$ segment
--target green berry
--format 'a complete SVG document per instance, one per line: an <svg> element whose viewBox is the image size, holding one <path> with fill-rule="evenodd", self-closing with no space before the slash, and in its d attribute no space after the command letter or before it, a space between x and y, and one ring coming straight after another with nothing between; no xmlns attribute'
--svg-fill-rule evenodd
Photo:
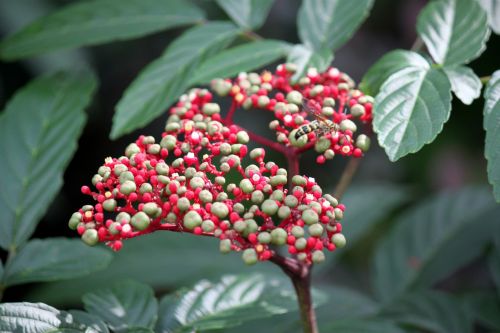
<svg viewBox="0 0 500 333"><path fill-rule="evenodd" d="M278 217L283 220L287 218L291 215L291 208L286 205L282 205L278 210Z"/></svg>
<svg viewBox="0 0 500 333"><path fill-rule="evenodd" d="M118 176L123 172L128 171L128 169L125 165L121 164L116 164L113 169L113 171L116 176Z"/></svg>
<svg viewBox="0 0 500 333"><path fill-rule="evenodd" d="M275 200L267 199L262 203L261 208L264 213L268 215L274 215L278 211L279 207Z"/></svg>
<svg viewBox="0 0 500 333"><path fill-rule="evenodd" d="M113 212L116 209L117 205L117 201L114 199L106 199L102 204L103 209L109 212Z"/></svg>
<svg viewBox="0 0 500 333"><path fill-rule="evenodd" d="M364 152L368 151L370 146L371 141L369 137L363 134L360 134L356 139L356 146L362 150Z"/></svg>
<svg viewBox="0 0 500 333"><path fill-rule="evenodd" d="M134 228L138 230L144 230L148 227L150 223L150 219L148 215L144 212L140 212L136 213L131 219L131 223Z"/></svg>
<svg viewBox="0 0 500 333"><path fill-rule="evenodd" d="M256 204L259 204L263 202L264 198L264 193L262 191L258 190L257 190L253 192L252 191L251 197L251 201Z"/></svg>
<svg viewBox="0 0 500 333"><path fill-rule="evenodd" d="M332 243L338 248L342 248L345 247L346 243L346 239L344 235L340 233L335 233L331 238Z"/></svg>
<svg viewBox="0 0 500 333"><path fill-rule="evenodd" d="M291 195L287 195L284 201L285 205L291 208L293 208L297 206L298 204L298 200L295 196Z"/></svg>
<svg viewBox="0 0 500 333"><path fill-rule="evenodd" d="M250 265L256 264L258 261L257 253L256 252L253 248L250 248L243 251L242 258L245 264Z"/></svg>
<svg viewBox="0 0 500 333"><path fill-rule="evenodd" d="M242 179L240 182L239 186L243 192L247 194L250 193L254 190L254 187L252 183L249 179Z"/></svg>
<svg viewBox="0 0 500 333"><path fill-rule="evenodd" d="M177 207L178 207L180 211L187 211L191 205L190 200L184 197L180 198L179 198L177 202Z"/></svg>
<svg viewBox="0 0 500 333"><path fill-rule="evenodd" d="M334 207L338 205L338 200L331 195L329 194L325 194L323 197Z"/></svg>
<svg viewBox="0 0 500 333"><path fill-rule="evenodd" d="M116 222L112 222L114 223L111 223L108 229L108 230L112 235L116 235L120 233L120 231L116 228L120 226L120 223Z"/></svg>
<svg viewBox="0 0 500 333"><path fill-rule="evenodd" d="M297 250L303 250L305 249L307 245L307 241L304 237L296 239L295 244L294 244Z"/></svg>
<svg viewBox="0 0 500 333"><path fill-rule="evenodd" d="M341 209L337 208L334 209L335 219L337 220L341 220L343 217L343 211Z"/></svg>
<svg viewBox="0 0 500 333"><path fill-rule="evenodd" d="M204 232L211 232L215 230L215 224L210 220L206 220L202 222L201 227Z"/></svg>
<svg viewBox="0 0 500 333"><path fill-rule="evenodd" d="M75 230L80 222L82 217L81 213L77 212L74 212L69 220L68 225L70 229Z"/></svg>
<svg viewBox="0 0 500 333"><path fill-rule="evenodd" d="M271 236L271 242L276 245L282 245L286 244L287 238L287 232L282 228L277 228L273 230L272 230L270 234Z"/></svg>
<svg viewBox="0 0 500 333"><path fill-rule="evenodd" d="M131 215L125 212L121 212L117 214L115 218L116 221L121 223L121 222L125 221L125 223L129 223L131 219Z"/></svg>
<svg viewBox="0 0 500 333"><path fill-rule="evenodd" d="M289 103L292 103L297 105L301 105L302 103L303 97L301 93L297 91L293 90L294 91L290 91L287 95L286 98Z"/></svg>
<svg viewBox="0 0 500 333"><path fill-rule="evenodd" d="M220 106L216 103L206 103L203 107L202 112L206 115L210 116L215 114L220 113Z"/></svg>
<svg viewBox="0 0 500 333"><path fill-rule="evenodd" d="M312 259L313 263L318 264L324 261L325 259L325 255L322 251L318 250L317 250L312 253Z"/></svg>
<svg viewBox="0 0 500 333"><path fill-rule="evenodd" d="M277 176L273 176L270 178L270 182L272 186L283 185L284 185L287 183L287 179L286 175L275 175Z"/></svg>
<svg viewBox="0 0 500 333"><path fill-rule="evenodd" d="M267 244L271 242L271 237L270 233L263 231L265 232L260 232L257 237L258 241L262 244Z"/></svg>
<svg viewBox="0 0 500 333"><path fill-rule="evenodd" d="M365 110L364 106L359 104L354 104L350 109L351 114L355 117L360 117L364 115L365 114Z"/></svg>
<svg viewBox="0 0 500 333"><path fill-rule="evenodd" d="M246 222L242 220L237 220L233 225L233 229L239 233L241 233L245 231L247 227L247 223Z"/></svg>
<svg viewBox="0 0 500 333"><path fill-rule="evenodd" d="M81 238L83 242L90 246L93 246L97 244L99 240L98 234L96 230L94 229L88 229L82 234Z"/></svg>
<svg viewBox="0 0 500 333"><path fill-rule="evenodd" d="M303 228L299 226L294 226L291 231L292 235L297 238L303 237L305 232Z"/></svg>
<svg viewBox="0 0 500 333"><path fill-rule="evenodd" d="M273 192L270 197L270 199L276 200L279 201L283 201L284 197L284 192L282 190L278 189L274 191Z"/></svg>
<svg viewBox="0 0 500 333"><path fill-rule="evenodd" d="M340 124L340 128L342 131L349 130L353 132L356 132L357 128L356 124L352 121L348 119L343 119Z"/></svg>
<svg viewBox="0 0 500 333"><path fill-rule="evenodd" d="M147 183L144 183L140 186L139 191L141 194L148 193L152 193L153 189L151 184Z"/></svg>
<svg viewBox="0 0 500 333"><path fill-rule="evenodd" d="M245 131L240 131L238 132L237 133L237 139L239 143L244 144L248 143L250 140L248 133Z"/></svg>
<svg viewBox="0 0 500 333"><path fill-rule="evenodd" d="M320 137L315 143L315 144L314 148L316 152L321 153L325 152L326 150L330 148L331 143L329 139L325 137Z"/></svg>
<svg viewBox="0 0 500 333"><path fill-rule="evenodd" d="M128 145L125 150L125 154L127 157L131 157L134 154L136 154L140 152L140 149L136 143L132 143Z"/></svg>
<svg viewBox="0 0 500 333"><path fill-rule="evenodd" d="M302 218L306 224L311 225L318 222L319 218L318 214L313 210L311 209L307 209L302 212Z"/></svg>
<svg viewBox="0 0 500 333"><path fill-rule="evenodd" d="M307 184L307 180L306 178L299 175L294 175L292 178L292 182L294 185L301 186L305 186Z"/></svg>
<svg viewBox="0 0 500 333"><path fill-rule="evenodd" d="M220 241L219 248L220 252L224 254L231 252L231 241L228 239L224 239Z"/></svg>
<svg viewBox="0 0 500 333"><path fill-rule="evenodd" d="M225 217L229 214L229 210L226 204L225 204L221 202L216 202L212 204L211 208L211 212L215 215L220 218L224 218Z"/></svg>
<svg viewBox="0 0 500 333"><path fill-rule="evenodd" d="M129 180L126 180L120 187L120 192L125 195L128 195L137 190L136 185L133 181Z"/></svg>
<svg viewBox="0 0 500 333"><path fill-rule="evenodd" d="M144 204L143 209L142 209L148 216L153 217L158 217L161 213L161 209L156 203L152 202L147 202L149 203Z"/></svg>
<svg viewBox="0 0 500 333"><path fill-rule="evenodd" d="M201 225L202 223L202 219L198 212L191 210L184 215L183 220L183 224L188 230L192 230L196 227Z"/></svg>
<svg viewBox="0 0 500 333"><path fill-rule="evenodd" d="M309 226L308 229L310 235L316 237L320 237L323 233L324 228L323 227L320 223L316 223Z"/></svg>
<svg viewBox="0 0 500 333"><path fill-rule="evenodd" d="M196 176L192 178L191 179L189 183L192 189L202 188L205 186L205 182L203 178Z"/></svg>

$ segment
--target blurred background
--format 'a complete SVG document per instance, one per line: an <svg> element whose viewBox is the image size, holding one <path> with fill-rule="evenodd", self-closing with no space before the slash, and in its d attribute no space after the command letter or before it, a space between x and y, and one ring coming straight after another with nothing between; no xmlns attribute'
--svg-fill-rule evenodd
<svg viewBox="0 0 500 333"><path fill-rule="evenodd" d="M318 270L317 279L321 282L345 285L360 291L370 291L369 277L371 257L380 237L401 211L419 201L445 189L458 189L471 184L487 184L484 154L484 132L482 126L483 99L478 99L468 107L454 97L451 117L435 142L426 146L418 153L404 158L396 163L391 163L372 137L372 148L363 160L354 180L354 188L370 188L356 193L348 192L345 201L351 202L381 201L379 208L385 210L384 199L398 203L381 214L382 223L337 260L338 255ZM92 176L107 156L120 156L128 143L134 141L140 133L160 137L167 117L166 113L144 129L114 141L108 139L114 107L127 87L143 67L160 55L167 45L184 30L180 29L159 33L135 40L55 53L25 61L8 63L0 62L0 104L1 110L17 90L39 74L58 69L91 66L100 79L100 87L88 112L88 122L80 139L78 149L64 176L64 186L33 235L38 238L61 236L78 237L66 225L71 213L88 201L79 191L82 184L89 184ZM98 286L103 286L123 277L129 277L151 284L159 294L181 286L187 286L202 278L216 277L229 272L278 271L272 264L266 263L247 268L235 253L223 257L218 251L218 241L211 239L200 239L186 235L158 233L125 242L123 250L115 255L115 259L108 269L80 279L56 283L35 284L8 289L3 301L43 301L55 306L78 307L81 294ZM427 2L422 0L377 0L369 17L349 42L336 53L333 65L359 82L369 67L385 53L396 48L410 49L416 38L415 25L417 14ZM0 0L0 33L3 38L36 18L71 2L51 0ZM276 0L265 24L258 32L261 36L297 43L296 17L300 2L296 0ZM449 290L487 288L492 285L485 259L478 259L440 283L440 287ZM347 160L337 157L323 165L315 165L312 152L303 156L300 172L315 177L325 191L332 191ZM492 33L487 45L488 49L470 65L478 76L487 76L500 67L500 37ZM241 111L236 117L236 122L257 132L271 134L265 122L250 121L250 116ZM224 20L228 19L222 10L211 1L196 1L210 20ZM354 220L369 212L347 212L346 223L351 223L349 213ZM268 158L284 166L286 161L280 156L270 154ZM500 215L495 217L500 224Z"/></svg>

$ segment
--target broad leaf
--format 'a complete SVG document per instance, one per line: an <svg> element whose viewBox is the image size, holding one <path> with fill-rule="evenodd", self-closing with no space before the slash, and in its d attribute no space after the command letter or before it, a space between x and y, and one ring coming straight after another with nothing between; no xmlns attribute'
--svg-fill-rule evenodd
<svg viewBox="0 0 500 333"><path fill-rule="evenodd" d="M298 30L299 36L302 42L309 47L315 50L329 49L335 51L345 44L368 15L373 4L373 0L361 0L357 1L345 0L304 0L299 10L298 17Z"/></svg>
<svg viewBox="0 0 500 333"><path fill-rule="evenodd" d="M184 90L188 88L190 80L199 64L226 47L236 36L239 31L236 27L229 23L221 22L215 22L192 28L186 32L169 46L162 56L148 65L130 85L117 105L110 137L114 139L144 126L160 115Z"/></svg>
<svg viewBox="0 0 500 333"><path fill-rule="evenodd" d="M377 319L343 319L327 323L319 323L320 329L323 332L348 333L356 332L371 333L404 333L405 331L399 327L393 322L389 320Z"/></svg>
<svg viewBox="0 0 500 333"><path fill-rule="evenodd" d="M497 224L496 230L496 233L494 241L494 247L491 252L489 256L489 265L492 276L495 283L496 284L497 292L498 297L500 298L500 237L499 233L500 227L499 228Z"/></svg>
<svg viewBox="0 0 500 333"><path fill-rule="evenodd" d="M285 42L270 40L262 40L239 46L225 50L208 59L201 64L197 71L191 79L190 82L194 84L199 83L206 83L215 78L224 78L233 76L241 72L253 70L273 62L286 56L289 50L289 45Z"/></svg>
<svg viewBox="0 0 500 333"><path fill-rule="evenodd" d="M493 185L493 191L497 202L500 202L500 129L500 70L493 73L484 93L485 103L483 112L484 114L483 126L486 131L485 148L485 156L488 162L487 166L489 183Z"/></svg>
<svg viewBox="0 0 500 333"><path fill-rule="evenodd" d="M78 239L50 238L42 240L32 240L22 247L18 254L7 264L5 275L5 284L10 285L22 284L30 282L53 281L83 276L95 271L101 270L108 266L112 258L110 251L98 248L91 248L85 245Z"/></svg>
<svg viewBox="0 0 500 333"><path fill-rule="evenodd" d="M217 0L217 3L237 25L247 30L257 29L262 26L273 4L273 0Z"/></svg>
<svg viewBox="0 0 500 333"><path fill-rule="evenodd" d="M482 292L477 292L470 294L465 295L464 299L468 307L469 312L473 315L478 322L487 327L494 330L500 330L500 298L497 294L486 291Z"/></svg>
<svg viewBox="0 0 500 333"><path fill-rule="evenodd" d="M449 80L451 84L451 88L454 93L464 104L469 105L473 102L473 100L479 97L481 93L482 84L480 80L470 67L462 66L453 66L451 67L444 67L443 69Z"/></svg>
<svg viewBox="0 0 500 333"><path fill-rule="evenodd" d="M420 291L406 295L385 309L382 314L401 323L416 326L423 330L435 333L469 333L473 331L472 318L466 306L458 299L451 295L435 291Z"/></svg>
<svg viewBox="0 0 500 333"><path fill-rule="evenodd" d="M373 65L370 68L363 77L359 88L365 93L374 96L378 93L382 84L386 81L388 77L398 71L408 67L428 68L428 62L421 56L417 53L405 50L395 50L386 54Z"/></svg>
<svg viewBox="0 0 500 333"><path fill-rule="evenodd" d="M418 17L417 26L418 33L423 40L430 54L437 63L447 65L460 65L469 62L479 56L486 48L485 44L488 38L490 33L487 22L487 15L476 0L440 0L430 2L422 11Z"/></svg>
<svg viewBox="0 0 500 333"><path fill-rule="evenodd" d="M416 67L410 67L401 70L390 76L383 85L380 92L376 97L374 115L374 129L378 135L378 142L385 150L390 160L395 161L408 154L416 152L421 149L424 145L433 141L442 129L444 124L449 118L451 107L451 87L446 75L439 69Z"/></svg>
<svg viewBox="0 0 500 333"><path fill-rule="evenodd" d="M80 310L70 310L69 312L77 322L81 323L91 328L97 332L102 333L109 333L109 331L106 325L100 318L96 316Z"/></svg>
<svg viewBox="0 0 500 333"><path fill-rule="evenodd" d="M160 304L159 319L155 332L164 333L203 331L218 329L235 326L252 319L267 317L288 312L297 308L295 294L291 286L285 287L282 280L258 274L251 275L226 276L216 283L212 283L206 280L199 281L192 289L177 292L163 298Z"/></svg>
<svg viewBox="0 0 500 333"><path fill-rule="evenodd" d="M0 155L2 159L0 167L0 246L5 249L14 248L25 242L31 235L38 221L44 214L50 203L61 187L63 172L77 147L77 141L86 119L84 109L89 103L96 86L96 79L89 73L60 73L36 79L16 93L0 116Z"/></svg>
<svg viewBox="0 0 500 333"><path fill-rule="evenodd" d="M488 15L488 21L491 28L496 34L500 34L500 1L498 0L479 0L479 2Z"/></svg>
<svg viewBox="0 0 500 333"><path fill-rule="evenodd" d="M333 263L347 250L356 248L360 240L371 233L375 225L390 214L393 209L406 202L409 198L408 188L385 184L373 185L351 186L341 201L347 208L344 214L342 226L343 234L346 235L347 241L346 248L329 254L326 259L327 265L319 265L314 269L323 271L329 264ZM384 201L379 199L384 197Z"/></svg>
<svg viewBox="0 0 500 333"><path fill-rule="evenodd" d="M297 81L302 77L306 76L308 71L311 67L316 69L318 71L323 71L327 69L330 65L333 59L333 53L328 49L324 49L316 51L309 48L308 46L300 44L296 44L290 51L287 60L288 63L292 63L296 65L297 69L292 78L293 81Z"/></svg>
<svg viewBox="0 0 500 333"><path fill-rule="evenodd" d="M164 29L195 23L204 19L201 11L187 1L177 0L94 0L92 1L84 1L69 5L58 11L35 21L17 33L9 37L0 44L0 56L5 59L12 59L23 58L53 50L90 45L138 37Z"/></svg>
<svg viewBox="0 0 500 333"><path fill-rule="evenodd" d="M164 290L196 283L200 276L207 278L217 278L223 274L235 274L244 271L267 270L274 269L277 274L281 271L274 265L259 265L249 268L242 265L241 256L232 254L223 255L217 251L218 247L217 239L206 237L201 238L190 234L183 234L167 232L157 232L125 241L123 250L114 254L114 259L106 270L100 271L81 278L45 284L31 292L28 299L34 299L59 306L78 303L83 294L95 290L95 286L108 284L119 276L123 276L143 282L158 290ZM174 269L181 266L183 269ZM66 292L60 293L60 289Z"/></svg>
<svg viewBox="0 0 500 333"><path fill-rule="evenodd" d="M492 229L497 221L497 217L500 212L500 206L496 205L488 191L483 188L466 188L459 191L447 192L429 198L400 217L396 222L395 226L378 246L374 263L374 282L375 290L379 298L384 301L389 301L411 289L431 285L450 274L482 253L492 236Z"/></svg>
<svg viewBox="0 0 500 333"><path fill-rule="evenodd" d="M112 288L99 290L85 295L82 299L86 311L97 316L107 323L110 328L117 333L126 332L130 328L138 327L153 328L157 318L158 305L152 290L149 286L131 280L127 280L115 284Z"/></svg>
<svg viewBox="0 0 500 333"><path fill-rule="evenodd" d="M4 284L1 282L3 282L4 276L4 269L2 261L0 259L0 284Z"/></svg>
<svg viewBox="0 0 500 333"><path fill-rule="evenodd" d="M6 303L0 304L0 332L16 332L37 333L56 332L64 333L105 333L109 332L100 328L102 326L88 325L87 320L79 321L79 315L75 316L67 312L58 310L48 305L41 303L30 303L25 302L21 303Z"/></svg>

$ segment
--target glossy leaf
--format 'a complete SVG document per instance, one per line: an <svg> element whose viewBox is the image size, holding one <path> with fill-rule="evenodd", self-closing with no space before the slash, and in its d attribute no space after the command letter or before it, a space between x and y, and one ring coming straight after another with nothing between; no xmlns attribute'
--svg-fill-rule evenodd
<svg viewBox="0 0 500 333"><path fill-rule="evenodd" d="M264 23L271 8L274 0L216 0L217 3L237 25L247 30L258 29Z"/></svg>
<svg viewBox="0 0 500 333"><path fill-rule="evenodd" d="M92 272L101 270L108 266L112 258L111 252L100 248L91 248L85 245L78 239L50 238L42 240L37 239L29 241L7 265L5 275L5 284L10 285L22 284L30 282L53 281L72 278L86 275Z"/></svg>
<svg viewBox="0 0 500 333"><path fill-rule="evenodd" d="M416 67L410 67L401 70L390 76L383 85L380 92L376 97L373 126L378 135L378 142L385 150L390 160L395 161L407 154L417 152L426 144L432 142L441 131L450 114L451 106L451 86L445 74L439 69Z"/></svg>
<svg viewBox="0 0 500 333"><path fill-rule="evenodd" d="M251 275L226 276L216 283L212 283L206 280L199 281L192 289L180 291L165 297L160 301L159 320L155 332L164 333L205 331L235 326L252 319L267 317L288 312L297 308L295 294L291 286L285 287L282 280L258 274Z"/></svg>
<svg viewBox="0 0 500 333"><path fill-rule="evenodd" d="M233 24L222 22L214 22L192 28L183 34L170 45L161 57L157 59L144 68L139 75L126 90L116 107L111 134L111 138L115 139L136 129L143 127L164 112L168 106L174 102L176 98L188 88L190 80L199 64L226 47L236 36L239 31Z"/></svg>
<svg viewBox="0 0 500 333"><path fill-rule="evenodd" d="M38 333L54 332L75 333L81 332L84 333L106 333L109 331L100 329L101 326L87 325L86 320L80 321L78 315L75 316L67 312L58 310L48 305L41 303L33 303L24 302L20 303L6 303L0 304L0 332L15 332Z"/></svg>
<svg viewBox="0 0 500 333"><path fill-rule="evenodd" d="M299 10L297 23L299 36L302 42L311 49L318 50L328 49L335 51L345 44L368 15L373 4L373 0L361 0L357 1L343 0L304 0Z"/></svg>
<svg viewBox="0 0 500 333"><path fill-rule="evenodd" d="M307 46L302 44L296 44L290 51L286 62L295 64L297 68L292 78L293 81L296 81L303 77L307 76L307 71L312 67L319 71L323 71L327 69L330 65L333 59L333 53L328 49L324 49L316 51L311 49Z"/></svg>
<svg viewBox="0 0 500 333"><path fill-rule="evenodd" d="M241 72L254 70L286 56L289 50L289 45L284 42L272 40L262 40L234 47L223 51L204 61L197 70L190 82L194 84L199 83L206 83L215 78L224 78L233 76Z"/></svg>
<svg viewBox="0 0 500 333"><path fill-rule="evenodd" d="M437 63L447 65L460 65L469 62L479 56L486 48L485 44L490 34L487 23L487 15L476 0L441 0L431 2L423 9L418 18L417 25L417 29L418 33L423 40L430 54Z"/></svg>
<svg viewBox="0 0 500 333"><path fill-rule="evenodd" d="M403 187L386 184L372 184L374 185L352 186L350 187L341 201L346 207L357 207L354 209L347 209L344 214L342 226L343 233L347 238L347 244L345 248L327 255L325 264L319 265L314 269L323 272L341 256L349 250L354 249L359 245L359 241L372 232L376 224L386 217L397 207L408 201L409 197L408 189ZM384 201L379 199L384 197Z"/></svg>
<svg viewBox="0 0 500 333"><path fill-rule="evenodd" d="M83 1L69 5L54 13L39 19L30 24L20 31L4 40L0 45L0 56L4 59L14 59L23 58L59 49L99 44L116 40L135 38L165 29L194 23L203 20L203 13L187 1L177 0L94 0L92 1Z"/></svg>
<svg viewBox="0 0 500 333"><path fill-rule="evenodd" d="M479 0L479 2L488 15L488 20L490 27L496 34L500 34L500 1L498 0Z"/></svg>
<svg viewBox="0 0 500 333"><path fill-rule="evenodd" d="M473 102L473 100L479 97L481 93L482 84L480 80L470 67L462 66L454 66L452 67L444 67L443 69L449 80L451 84L451 88L454 93L464 104L469 105Z"/></svg>
<svg viewBox="0 0 500 333"><path fill-rule="evenodd" d="M500 70L494 73L488 83L484 94L485 102L483 113L484 115L483 126L486 131L485 148L485 156L488 162L487 166L488 174L488 179L491 185L493 185L493 192L497 202L500 202L500 129Z"/></svg>
<svg viewBox="0 0 500 333"><path fill-rule="evenodd" d="M466 303L469 311L479 323L493 330L500 330L500 298L497 294L486 291L482 292L477 292L469 294L464 297Z"/></svg>
<svg viewBox="0 0 500 333"><path fill-rule="evenodd" d="M380 299L387 302L394 299L410 290L417 288L431 285L447 276L482 253L492 236L492 229L497 221L496 217L500 212L500 207L496 204L487 190L483 188L466 188L459 191L447 192L429 198L398 218L394 227L377 247L374 264L374 285L376 293Z"/></svg>
<svg viewBox="0 0 500 333"><path fill-rule="evenodd" d="M89 103L96 86L96 78L89 73L60 73L36 79L16 93L0 116L0 155L2 159L0 167L0 246L5 249L14 248L24 243L31 235L38 221L44 214L50 203L61 187L63 173L77 146L77 141L86 120L84 109Z"/></svg>
<svg viewBox="0 0 500 333"><path fill-rule="evenodd" d="M82 299L86 311L99 317L115 332L125 332L132 327L138 327L153 328L157 318L158 305L152 289L149 286L130 280L117 283L112 287L108 289L103 289L90 293L84 295Z"/></svg>
<svg viewBox="0 0 500 333"><path fill-rule="evenodd" d="M343 319L324 324L320 323L320 330L325 332L346 333L358 332L369 333L404 333L405 331L400 328L393 322L388 320L378 319Z"/></svg>
<svg viewBox="0 0 500 333"><path fill-rule="evenodd" d="M386 54L375 63L370 68L363 77L359 88L366 94L374 96L378 93L382 84L386 81L388 77L398 71L408 67L428 68L428 62L421 56L417 53L405 50L395 50Z"/></svg>
<svg viewBox="0 0 500 333"><path fill-rule="evenodd" d="M466 306L458 299L451 295L440 292L427 290L424 290L409 294L388 307L383 312L384 315L401 323L409 325L413 325L425 331L429 331L435 333L447 333L451 332L458 333L468 333L472 332L472 318Z"/></svg>

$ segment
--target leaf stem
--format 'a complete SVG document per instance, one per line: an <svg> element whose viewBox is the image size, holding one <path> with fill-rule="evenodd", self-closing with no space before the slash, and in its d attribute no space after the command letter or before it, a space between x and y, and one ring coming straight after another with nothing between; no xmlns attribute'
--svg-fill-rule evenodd
<svg viewBox="0 0 500 333"><path fill-rule="evenodd" d="M253 41L263 40L265 38L252 31L249 30L242 33L242 36L247 39Z"/></svg>
<svg viewBox="0 0 500 333"><path fill-rule="evenodd" d="M361 159L352 157L349 161L345 168L337 185L334 191L334 196L338 199L340 199L343 195L347 189L351 182L353 177L357 170L359 166Z"/></svg>
<svg viewBox="0 0 500 333"><path fill-rule="evenodd" d="M291 280L297 295L297 297L304 333L319 333L318 329L316 316L312 301L311 292L311 266L306 264L300 263L297 259L287 258L281 256L275 253L270 260L281 268L284 272Z"/></svg>
<svg viewBox="0 0 500 333"><path fill-rule="evenodd" d="M490 81L491 77L491 75L489 76L484 76L480 78L480 80L483 85L485 85Z"/></svg>

